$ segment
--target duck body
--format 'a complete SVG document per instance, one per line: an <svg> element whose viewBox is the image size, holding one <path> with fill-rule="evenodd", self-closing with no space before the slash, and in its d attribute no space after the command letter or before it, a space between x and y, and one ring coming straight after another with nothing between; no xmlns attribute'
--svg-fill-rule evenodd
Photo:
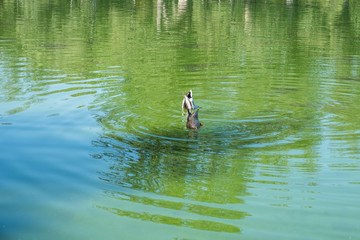
<svg viewBox="0 0 360 240"><path fill-rule="evenodd" d="M191 113L188 109L187 123L186 127L190 129L194 129L199 130L197 129L201 128L199 127L204 125L199 121L198 116L199 109L198 109L193 113Z"/></svg>

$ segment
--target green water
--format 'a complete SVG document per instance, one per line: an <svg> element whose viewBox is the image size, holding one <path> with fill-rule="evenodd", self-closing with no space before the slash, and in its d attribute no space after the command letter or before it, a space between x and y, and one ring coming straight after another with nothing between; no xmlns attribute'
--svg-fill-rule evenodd
<svg viewBox="0 0 360 240"><path fill-rule="evenodd" d="M57 0L45 1L1 0L0 8L0 239L193 239L360 239L360 17L360 2L353 0L266 0L251 1L139 0L135 1ZM204 126L198 131L186 130L186 118L181 111L182 93L193 89L195 103L200 106L199 117Z"/></svg>

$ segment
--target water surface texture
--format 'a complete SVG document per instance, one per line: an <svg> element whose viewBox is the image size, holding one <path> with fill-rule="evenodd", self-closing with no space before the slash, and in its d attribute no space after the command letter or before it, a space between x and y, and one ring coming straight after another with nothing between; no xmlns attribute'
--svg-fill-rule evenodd
<svg viewBox="0 0 360 240"><path fill-rule="evenodd" d="M1 0L0 5L0 239L127 239L188 240L235 239L360 239L360 2L355 0L201 0L80 0ZM195 103L200 106L199 117L204 126L198 131L186 129L186 118L181 111L182 93L193 89Z"/></svg>

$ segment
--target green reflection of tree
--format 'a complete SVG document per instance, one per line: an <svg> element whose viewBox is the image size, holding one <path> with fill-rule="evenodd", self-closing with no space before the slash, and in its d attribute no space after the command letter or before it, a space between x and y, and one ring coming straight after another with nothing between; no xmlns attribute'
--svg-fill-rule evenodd
<svg viewBox="0 0 360 240"><path fill-rule="evenodd" d="M305 73L304 78L321 68L317 61L325 53L329 53L329 40L342 36L342 32L338 32L333 27L338 18L349 20L342 26L351 26L353 34L346 39L355 39L359 32L358 15L358 3L354 1L273 1L241 1L216 3L211 1L198 2L188 1L161 1L157 2L146 0L133 2L89 1L39 1L35 2L6 0L1 3L2 10L1 21L4 27L0 29L0 34L15 39L15 49L18 56L10 61L8 67L17 71L13 67L21 57L29 60L34 72L43 69L59 69L66 73L88 73L99 67L114 66L122 66L124 71L130 71L129 76L137 86L139 91L146 91L142 86L143 79L138 77L146 75L152 78L169 79L169 81L161 80L163 90L176 90L180 83L190 87L194 80L194 72L200 72L200 78L210 79L227 75L248 78L286 77L285 73ZM263 59L264 73L255 77L249 73L254 71L250 66L259 59ZM35 82L38 91L46 91L47 88L36 84L41 73L28 79ZM154 67L153 63L155 58L163 58L168 64ZM345 46L356 55L356 45L344 42ZM269 84L254 84L263 91L267 90ZM207 93L211 86L204 84L203 88ZM341 55L343 51L330 53L334 56ZM333 41L332 45L342 44L343 41ZM235 65L240 69L233 73ZM266 105L266 99L258 98ZM218 71L220 64L227 66L221 66L222 71ZM277 50L269 51L270 46ZM222 36L227 36L225 43Z"/></svg>
<svg viewBox="0 0 360 240"><path fill-rule="evenodd" d="M233 161L221 159L224 155L221 151L215 152L208 150L211 143L203 145L196 141L176 141L140 135L136 132L132 137L128 132L123 139L117 134L106 137L94 144L103 148L103 152L101 157L110 164L110 170L101 173L101 179L120 187L121 191L107 191L105 195L120 201L126 201L132 204L141 204L145 206L150 206L156 209L154 213L142 210L135 212L116 207L98 206L100 208L118 215L159 223L220 232L239 232L240 228L232 223L230 224L222 223L241 219L249 215L239 209L242 202L241 196L246 195L246 178L251 175L251 170L246 162L235 159ZM184 217L174 217L179 214L192 215L200 220L188 219ZM170 209L178 213L169 215L163 209ZM229 208L225 204L237 204ZM152 194L144 197L143 192ZM169 133L162 134L157 132L161 137ZM127 193L127 189L131 189L132 193ZM180 133L169 134L175 136ZM205 220L208 216L212 220Z"/></svg>
<svg viewBox="0 0 360 240"><path fill-rule="evenodd" d="M97 206L98 208L120 216L130 217L134 219L139 219L144 221L148 221L156 223L171 225L177 226L186 227L202 230L220 232L236 233L241 232L239 228L235 226L218 222L203 220L185 219L166 216L146 213L133 212L129 211L125 211L120 209L101 206Z"/></svg>
<svg viewBox="0 0 360 240"><path fill-rule="evenodd" d="M103 156L114 156L115 159L108 159L115 164L111 167L112 171L104 174L103 178L120 185L125 186L130 186L134 189L159 193L160 194L175 197L191 199L203 202L224 203L242 203L241 199L237 196L246 194L246 183L245 179L251 172L246 167L243 162L234 159L233 166L217 157L217 153L221 156L221 150L214 152L214 150L206 150L211 143L208 143L203 146L196 142L168 141L154 137L138 136L139 140L134 140L122 139L116 136L113 136L117 142L113 142L111 145L127 143L127 146L118 146L119 150L111 154L104 152ZM225 175L230 173L234 174L229 177L223 178ZM106 148L105 151L111 150Z"/></svg>

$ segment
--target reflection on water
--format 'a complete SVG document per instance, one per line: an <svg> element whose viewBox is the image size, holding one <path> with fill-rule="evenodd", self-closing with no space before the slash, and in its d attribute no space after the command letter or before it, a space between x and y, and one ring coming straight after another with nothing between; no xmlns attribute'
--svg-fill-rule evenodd
<svg viewBox="0 0 360 240"><path fill-rule="evenodd" d="M220 232L224 232L235 233L241 231L237 227L230 225L210 221L202 220L184 219L180 218L168 217L160 215L151 215L153 214L135 212L125 211L119 209L104 207L99 207L99 208L121 216L124 216L134 218L161 224L168 224L176 226L195 228L195 229L211 231Z"/></svg>
<svg viewBox="0 0 360 240"><path fill-rule="evenodd" d="M8 0L1 2L0 30L0 121L2 162L0 186L6 193L0 204L3 214L0 218L6 238L50 238L55 235L65 238L110 238L145 239L137 229L151 229L146 234L162 239L238 239L240 235L248 239L317 238L335 239L359 237L357 191L360 166L359 129L360 83L359 4L355 1L214 1L171 0L109 1L42 1L34 2ZM199 117L204 124L200 131L187 130L181 112L182 92L193 90L196 101L201 107ZM49 231L41 231L45 223ZM22 209L13 215L12 209ZM16 224L15 218L23 219Z"/></svg>
<svg viewBox="0 0 360 240"><path fill-rule="evenodd" d="M114 118L105 116L101 119L101 123L106 126L105 135L101 140L93 142L94 146L102 148L104 152L98 157L103 159L111 165L109 171L101 172L101 179L121 187L125 191L110 194L113 198L139 203L152 205L158 208L170 208L182 212L187 212L188 208L179 207L177 201L160 201L161 204L154 204L155 199L147 198L146 203L142 193L153 193L152 197L160 198L167 197L175 198L184 201L195 201L195 209L204 211L192 212L204 217L211 216L216 219L206 222L207 230L231 232L241 228L237 223L228 226L218 225L219 218L234 219L241 219L252 214L241 210L246 196L251 195L248 184L288 185L286 178L290 171L288 165L291 158L308 158L309 162L303 165L306 173L316 172L319 166L314 162L318 157L319 153L313 149L321 140L319 135L320 127L314 112L302 113L288 113L283 116L274 111L266 113L262 111L242 120L229 119L222 121L217 118L219 111L203 108L200 113L209 113L205 119L207 126L202 128L198 132L186 130L180 116L181 110L178 104L168 113L160 126L153 125L159 119L157 114L151 114L144 120L134 114L130 115L126 113L121 117ZM99 205L98 207L118 215L146 220L154 218L157 223L163 223L167 218L169 224L179 225L181 221L161 214L148 215L143 212L133 212L122 209ZM262 170L259 178L255 178L258 163L268 166L278 166ZM199 229L203 229L193 222L183 219L183 226ZM216 204L222 216L214 215L214 210L203 204ZM127 189L139 190L133 196L126 193ZM229 204L235 204L236 208L230 211L225 206ZM127 101L137 97L133 94L129 94ZM178 122L175 128L171 126L171 122ZM126 128L117 128L123 124L127 124ZM273 203L272 206L279 206L283 204ZM308 110L315 108L306 106ZM154 108L150 112L158 112ZM177 116L172 113L177 112ZM219 226L223 227L222 231Z"/></svg>
<svg viewBox="0 0 360 240"><path fill-rule="evenodd" d="M127 194L120 192L119 193L111 191L106 193L106 195L119 201L130 201L131 203L140 204L146 207L155 208L150 211L148 208L142 212L137 209L137 211L127 211L116 208L97 206L99 208L121 216L124 216L151 222L193 228L201 230L206 230L210 231L235 233L241 231L238 227L230 224L226 224L219 222L207 220L202 220L186 219L186 216L197 216L195 215L206 216L215 219L241 219L248 215L244 212L222 208L201 205L183 201L185 200L181 198L181 202L172 201L139 196L135 195ZM159 214L152 214L153 211L156 212L156 208L161 209L169 209L173 211L172 216L176 215L178 217L172 217Z"/></svg>

